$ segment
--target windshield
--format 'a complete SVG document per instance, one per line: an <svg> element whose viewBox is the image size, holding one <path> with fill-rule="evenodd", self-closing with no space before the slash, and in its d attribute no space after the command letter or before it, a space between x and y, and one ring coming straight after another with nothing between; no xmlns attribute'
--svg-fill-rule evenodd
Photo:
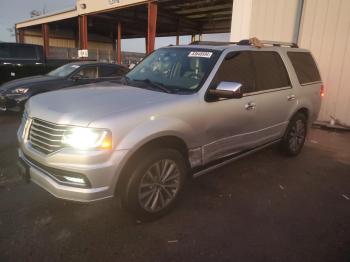
<svg viewBox="0 0 350 262"><path fill-rule="evenodd" d="M66 64L48 73L47 75L51 76L60 77L66 77L79 68L80 68L80 66L75 64Z"/></svg>
<svg viewBox="0 0 350 262"><path fill-rule="evenodd" d="M213 50L182 48L163 48L154 52L126 75L126 79L129 85L140 83L144 84L143 86L151 85L160 89L167 89L171 93L182 91L193 92L199 89L211 70L218 57L218 51Z"/></svg>

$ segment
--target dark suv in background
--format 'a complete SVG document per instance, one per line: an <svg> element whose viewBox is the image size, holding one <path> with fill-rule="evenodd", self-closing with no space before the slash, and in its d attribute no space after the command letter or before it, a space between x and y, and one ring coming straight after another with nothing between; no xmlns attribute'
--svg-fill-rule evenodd
<svg viewBox="0 0 350 262"><path fill-rule="evenodd" d="M45 58L44 60L43 50L42 46L29 44L7 43L0 43L0 84L11 80L33 75L37 75L44 74L46 71Z"/></svg>

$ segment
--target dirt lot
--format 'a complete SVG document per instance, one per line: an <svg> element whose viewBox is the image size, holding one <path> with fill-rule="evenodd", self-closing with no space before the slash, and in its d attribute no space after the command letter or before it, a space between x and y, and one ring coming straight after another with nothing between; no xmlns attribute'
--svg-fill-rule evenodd
<svg viewBox="0 0 350 262"><path fill-rule="evenodd" d="M18 175L15 167L16 155L16 131L19 121L17 116L0 116L0 261L215 261L350 261L350 133L339 133L316 129L310 132L307 145L301 155L296 158L284 158L273 148L262 151L195 180L189 184L182 201L174 212L154 223L140 224L118 208L117 201L112 199L97 203L84 205L58 200L33 184L25 184Z"/></svg>

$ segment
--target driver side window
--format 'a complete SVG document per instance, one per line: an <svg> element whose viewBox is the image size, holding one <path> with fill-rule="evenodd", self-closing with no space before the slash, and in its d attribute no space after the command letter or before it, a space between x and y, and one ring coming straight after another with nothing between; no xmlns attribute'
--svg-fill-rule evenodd
<svg viewBox="0 0 350 262"><path fill-rule="evenodd" d="M240 52L234 52L227 54L216 74L213 80L212 84L212 88L216 88L217 85L221 82L236 82L242 84L241 93L248 93L255 91L256 84L254 68L252 61L250 52L246 51Z"/></svg>
<svg viewBox="0 0 350 262"><path fill-rule="evenodd" d="M93 66L91 67L87 67L80 70L77 74L81 76L84 79L94 79L98 78L98 70L97 66Z"/></svg>

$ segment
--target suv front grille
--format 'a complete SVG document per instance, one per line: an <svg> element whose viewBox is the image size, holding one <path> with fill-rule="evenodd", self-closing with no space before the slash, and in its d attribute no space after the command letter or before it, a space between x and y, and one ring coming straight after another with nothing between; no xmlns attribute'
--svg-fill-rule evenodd
<svg viewBox="0 0 350 262"><path fill-rule="evenodd" d="M38 151L45 154L49 154L57 151L62 148L62 138L64 133L68 127L48 122L38 119L33 119L30 127L28 139L30 142L32 147Z"/></svg>

